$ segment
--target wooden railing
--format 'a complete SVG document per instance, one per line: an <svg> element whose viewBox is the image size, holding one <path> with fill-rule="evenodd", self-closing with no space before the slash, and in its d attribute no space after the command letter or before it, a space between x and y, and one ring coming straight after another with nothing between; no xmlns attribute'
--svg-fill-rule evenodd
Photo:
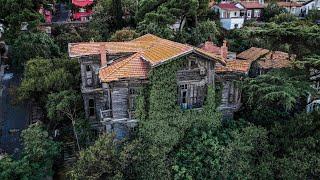
<svg viewBox="0 0 320 180"><path fill-rule="evenodd" d="M112 116L112 110L102 110L101 108L100 113L101 121L111 120Z"/></svg>

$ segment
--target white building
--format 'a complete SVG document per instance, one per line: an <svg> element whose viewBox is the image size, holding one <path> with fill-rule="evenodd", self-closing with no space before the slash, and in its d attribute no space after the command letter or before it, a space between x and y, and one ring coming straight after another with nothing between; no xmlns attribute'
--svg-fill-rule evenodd
<svg viewBox="0 0 320 180"><path fill-rule="evenodd" d="M301 14L301 9L302 5L298 3L294 2L277 2L278 5L284 7L288 12L297 16L300 16Z"/></svg>
<svg viewBox="0 0 320 180"><path fill-rule="evenodd" d="M220 22L221 20L222 26L222 27L228 30L232 29L239 28L243 27L244 21L244 9L238 7L233 4L225 4L221 3L218 5L213 6L213 10L214 8L215 12L219 12Z"/></svg>
<svg viewBox="0 0 320 180"><path fill-rule="evenodd" d="M312 0L308 1L302 4L301 11L303 17L306 17L304 16L308 15L309 11L312 10L320 10L320 0Z"/></svg>

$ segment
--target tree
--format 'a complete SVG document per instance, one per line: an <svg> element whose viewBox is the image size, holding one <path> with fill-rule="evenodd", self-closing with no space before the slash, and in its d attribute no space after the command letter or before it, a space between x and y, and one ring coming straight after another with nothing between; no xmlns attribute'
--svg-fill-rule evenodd
<svg viewBox="0 0 320 180"><path fill-rule="evenodd" d="M60 121L66 118L70 120L72 124L74 134L77 144L79 151L80 147L79 140L75 125L76 123L76 119L78 118L78 114L82 107L81 95L75 91L73 90L65 90L57 93L53 93L48 95L48 101L46 106L47 110L48 117L52 120Z"/></svg>
<svg viewBox="0 0 320 180"><path fill-rule="evenodd" d="M27 61L33 58L39 57L44 58L52 58L57 57L60 55L59 48L54 42L52 38L45 33L43 32L39 32L37 33L23 33L16 37L12 46L12 51L13 61L14 67L21 69L22 69Z"/></svg>
<svg viewBox="0 0 320 180"><path fill-rule="evenodd" d="M137 33L133 30L128 29L130 28L124 28L124 29L116 31L113 35L112 35L110 40L114 42L127 41L133 40L134 39L138 37L138 33Z"/></svg>
<svg viewBox="0 0 320 180"><path fill-rule="evenodd" d="M254 46L258 47L262 47L273 50L280 50L283 45L288 46L288 50L290 54L297 54L297 59L301 59L304 55L320 54L320 43L318 43L320 36L320 28L315 25L310 26L306 23L302 23L299 21L294 21L294 22L278 24L272 23L267 23L260 25L257 27L246 27L239 29L233 30L230 41L232 46L231 50L235 49L233 46L237 47L237 49L245 49L242 47L238 48L239 44L242 46L246 46L250 47ZM244 48L247 49L247 47Z"/></svg>
<svg viewBox="0 0 320 180"><path fill-rule="evenodd" d="M196 27L191 30L191 36L188 42L196 46L197 46L204 42L208 40L213 41L217 40L216 39L216 37L219 33L218 29L214 21L207 20L198 24Z"/></svg>
<svg viewBox="0 0 320 180"><path fill-rule="evenodd" d="M80 151L80 155L79 158L71 168L68 173L68 176L72 179L112 179L121 176L121 171L119 171L120 166L119 157L117 150L117 145L114 139L114 135L106 133L101 135L94 145L85 150Z"/></svg>
<svg viewBox="0 0 320 180"><path fill-rule="evenodd" d="M265 75L262 75L256 78L251 78L244 80L242 87L244 93L243 102L246 105L242 107L243 118L261 125L270 126L273 122L277 121L281 121L291 116L292 113L296 113L302 110L304 110L303 101L308 95L312 91L310 87L308 76L308 72L302 70L298 71L291 69L283 69L279 70L272 70ZM302 104L301 107L297 105Z"/></svg>
<svg viewBox="0 0 320 180"><path fill-rule="evenodd" d="M275 2L272 2L268 4L264 9L263 16L262 15L262 20L266 21L267 22L272 18L277 15L284 13L288 13L286 9L284 7L280 6Z"/></svg>
<svg viewBox="0 0 320 180"><path fill-rule="evenodd" d="M276 15L268 20L271 22L275 22L276 24L280 24L282 23L296 21L298 20L296 16L293 14L289 13L285 12L287 13L283 13Z"/></svg>
<svg viewBox="0 0 320 180"><path fill-rule="evenodd" d="M20 86L17 90L17 100L20 101L35 99L37 103L39 103L40 107L44 107L47 103L47 96L51 93L59 92L64 90L73 89L77 89L80 83L80 79L79 64L76 60L72 59L49 59L37 58L29 61L26 64L23 78Z"/></svg>
<svg viewBox="0 0 320 180"><path fill-rule="evenodd" d="M307 20L311 21L313 23L320 19L320 14L319 10L309 10L309 12L307 16Z"/></svg>
<svg viewBox="0 0 320 180"><path fill-rule="evenodd" d="M320 176L320 155L319 142L318 140L320 137L319 129L320 125L319 116L319 112L314 112L310 114L302 113L284 121L278 123L271 129L270 134L271 143L275 151L275 155L277 158L275 162L275 168L276 172L275 177L281 179L318 179Z"/></svg>
<svg viewBox="0 0 320 180"><path fill-rule="evenodd" d="M35 8L33 3L32 0L26 0L22 1L18 0L0 0L1 7L0 8L0 19L4 19L6 22L10 27L11 28L6 29L5 35L6 37L6 41L10 44L12 44L15 39L21 34L21 25L24 21L28 23L28 29L31 30L37 26L40 23L41 17L40 15Z"/></svg>
<svg viewBox="0 0 320 180"><path fill-rule="evenodd" d="M193 128L181 142L173 154L175 158L175 164L173 168L174 179L241 179L245 178L252 179L262 179L270 177L272 174L272 156L269 145L266 129L257 127L249 123L231 121L227 126L216 128Z"/></svg>
<svg viewBox="0 0 320 180"><path fill-rule="evenodd" d="M0 162L0 179L43 179L47 177L53 175L53 165L56 158L60 156L61 148L61 144L50 139L48 132L43 129L41 125L37 124L33 124L27 129L23 131L21 135L23 140L23 144L22 157L20 160L13 160L10 156L6 155L3 156Z"/></svg>

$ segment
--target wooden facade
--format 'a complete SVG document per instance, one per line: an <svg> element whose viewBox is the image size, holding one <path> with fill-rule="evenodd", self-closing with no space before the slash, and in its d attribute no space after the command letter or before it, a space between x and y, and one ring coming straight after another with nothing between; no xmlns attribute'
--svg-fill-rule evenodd
<svg viewBox="0 0 320 180"><path fill-rule="evenodd" d="M79 58L81 66L82 91L84 102L86 116L90 121L91 125L99 132L108 131L115 131L117 138L121 139L134 131L138 121L134 113L135 109L136 98L138 95L138 89L142 88L143 84L148 83L148 79L123 79L106 83L101 83L97 72L100 67L100 56L87 56ZM183 58L185 62L181 63L183 64L177 72L177 90L178 96L177 103L184 109L201 108L204 102L208 85L214 85L214 70L215 62L207 60L200 56L195 54L191 54ZM123 54L121 55L117 54L108 56L108 63L119 60L119 57L126 57L128 56ZM171 63L172 61L166 62Z"/></svg>

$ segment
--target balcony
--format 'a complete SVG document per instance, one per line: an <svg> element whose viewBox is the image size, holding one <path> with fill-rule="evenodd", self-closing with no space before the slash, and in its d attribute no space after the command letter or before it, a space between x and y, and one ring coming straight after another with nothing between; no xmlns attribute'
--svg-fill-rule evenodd
<svg viewBox="0 0 320 180"><path fill-rule="evenodd" d="M112 110L102 110L101 108L100 113L100 121L104 122L105 121L110 121L112 118Z"/></svg>

